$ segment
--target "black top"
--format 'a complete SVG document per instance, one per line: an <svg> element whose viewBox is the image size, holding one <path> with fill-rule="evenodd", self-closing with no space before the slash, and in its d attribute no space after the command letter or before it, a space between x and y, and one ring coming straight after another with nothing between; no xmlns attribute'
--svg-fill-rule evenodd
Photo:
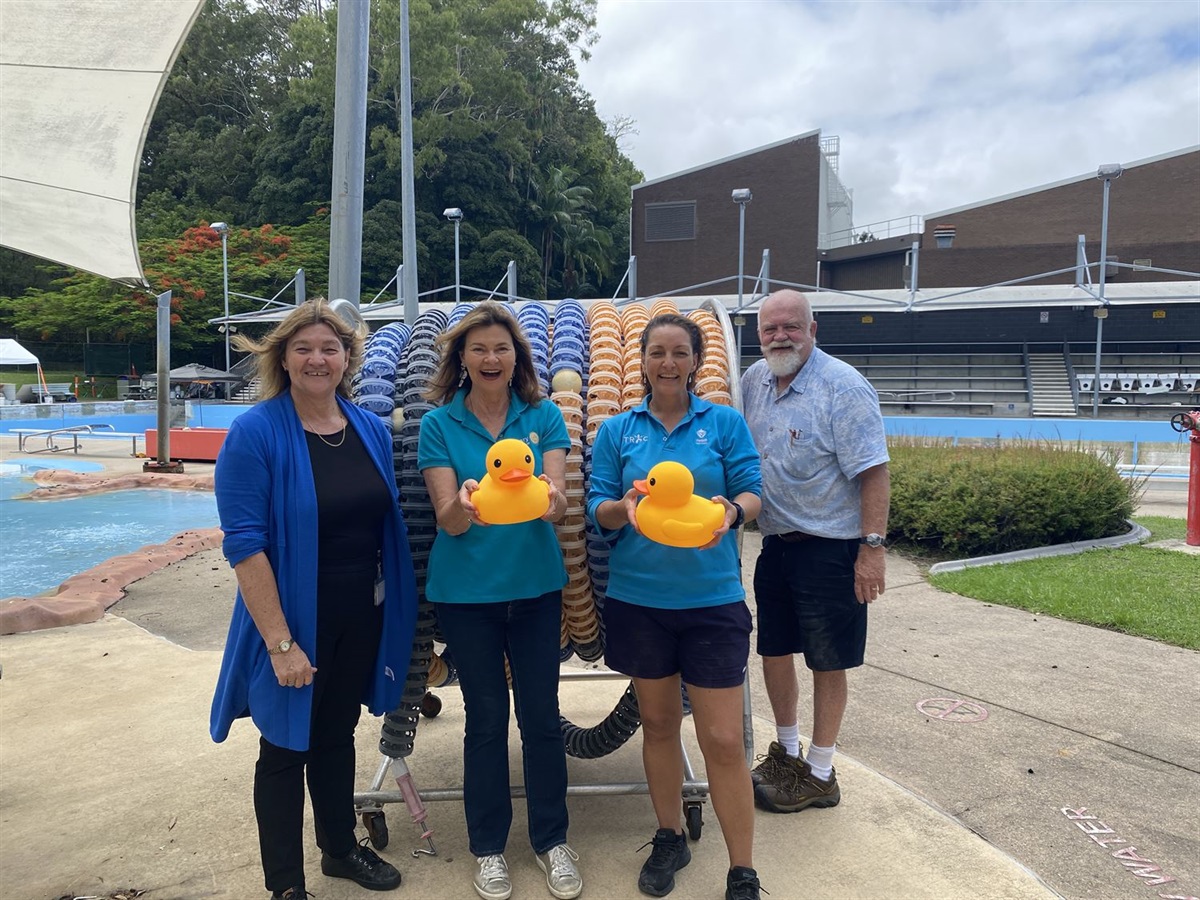
<svg viewBox="0 0 1200 900"><path fill-rule="evenodd" d="M321 574L355 571L376 571L382 539L383 525L390 501L390 494L354 428L348 425L343 432L321 436L305 431L316 490L318 516L318 570Z"/></svg>

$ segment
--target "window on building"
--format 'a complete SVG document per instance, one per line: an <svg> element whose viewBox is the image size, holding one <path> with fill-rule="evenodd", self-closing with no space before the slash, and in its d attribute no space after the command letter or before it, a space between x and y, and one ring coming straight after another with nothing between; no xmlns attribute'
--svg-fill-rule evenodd
<svg viewBox="0 0 1200 900"><path fill-rule="evenodd" d="M645 238L646 242L694 240L696 235L695 201L655 203L645 205Z"/></svg>

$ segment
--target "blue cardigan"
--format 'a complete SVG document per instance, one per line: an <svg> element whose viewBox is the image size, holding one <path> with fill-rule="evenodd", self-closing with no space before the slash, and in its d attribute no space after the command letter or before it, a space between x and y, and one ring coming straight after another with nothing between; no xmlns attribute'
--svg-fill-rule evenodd
<svg viewBox="0 0 1200 900"><path fill-rule="evenodd" d="M274 572L283 611L292 635L310 657L315 653L317 618L317 516L316 495L306 438L289 392L282 393L238 417L231 426L215 466L215 491L224 538L223 551L231 566L264 551ZM406 529L398 504L390 433L376 417L339 396L338 403L350 426L355 430L392 495L393 504L384 524L382 554L385 583L384 619L375 672L361 700L374 716L393 710L400 702L411 654L417 607L417 592ZM211 712L210 734L217 743L227 738L233 719L249 715L268 742L301 752L309 746L312 688L284 688L278 684L265 645L238 591Z"/></svg>

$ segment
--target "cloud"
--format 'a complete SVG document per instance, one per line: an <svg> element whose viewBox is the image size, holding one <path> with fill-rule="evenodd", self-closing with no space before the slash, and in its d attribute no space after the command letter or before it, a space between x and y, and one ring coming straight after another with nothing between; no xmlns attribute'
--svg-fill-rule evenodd
<svg viewBox="0 0 1200 900"><path fill-rule="evenodd" d="M840 136L842 182L853 190L856 225L929 213L1087 173L1104 162L1130 162L1200 143L1200 7L1196 3L1150 0L1135 4L1100 2L794 2L790 0L598 0L599 41L589 62L580 65L581 80L603 118L633 117L638 133L624 139L625 150L648 178L655 178L819 128L824 136Z"/></svg>

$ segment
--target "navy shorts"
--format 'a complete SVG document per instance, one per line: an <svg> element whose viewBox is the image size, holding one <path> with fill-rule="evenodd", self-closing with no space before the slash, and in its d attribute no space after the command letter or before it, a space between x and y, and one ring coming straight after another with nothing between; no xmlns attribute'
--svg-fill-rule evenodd
<svg viewBox="0 0 1200 900"><path fill-rule="evenodd" d="M744 681L748 659L752 619L745 601L712 606L683 609L665 609L628 603L608 597L602 607L606 634L605 662L609 668L635 678L656 679L680 674L684 683L702 688L724 688L741 686Z"/></svg>
<svg viewBox="0 0 1200 900"><path fill-rule="evenodd" d="M808 668L815 671L839 671L863 665L867 631L867 604L857 602L854 585L854 567L859 547L857 539L848 540L813 538L797 543L789 543L776 536L766 536L754 571L754 591L757 609L757 650L760 656L772 657L803 654Z"/></svg>

